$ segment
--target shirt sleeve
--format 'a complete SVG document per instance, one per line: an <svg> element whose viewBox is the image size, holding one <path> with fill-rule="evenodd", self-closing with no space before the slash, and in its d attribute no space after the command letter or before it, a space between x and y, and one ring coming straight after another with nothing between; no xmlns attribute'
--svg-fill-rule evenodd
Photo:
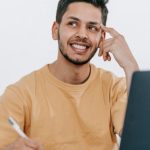
<svg viewBox="0 0 150 150"><path fill-rule="evenodd" d="M125 114L127 102L127 92L126 79L124 78L118 78L114 76L113 78L111 90L111 98L112 102L111 107L111 114L112 122L115 135L116 134L118 134L122 131L123 125Z"/></svg>
<svg viewBox="0 0 150 150"><path fill-rule="evenodd" d="M17 139L18 135L16 132L8 122L8 118L9 116L13 117L14 121L15 119L18 124L19 124L21 129L24 130L25 111L25 106L23 102L23 97L24 99L22 92L16 87L12 85L7 88L5 92L0 98L0 149L13 142Z"/></svg>

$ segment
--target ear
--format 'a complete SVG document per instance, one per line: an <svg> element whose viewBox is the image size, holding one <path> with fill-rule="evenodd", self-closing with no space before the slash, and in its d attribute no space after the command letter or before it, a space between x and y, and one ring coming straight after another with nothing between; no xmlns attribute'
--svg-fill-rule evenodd
<svg viewBox="0 0 150 150"><path fill-rule="evenodd" d="M106 32L102 30L101 35L101 40L104 41L106 36Z"/></svg>
<svg viewBox="0 0 150 150"><path fill-rule="evenodd" d="M104 40L105 40L106 35L105 31L102 30L101 35L100 44L99 42L99 47L101 47L101 45L102 45Z"/></svg>
<svg viewBox="0 0 150 150"><path fill-rule="evenodd" d="M102 30L101 34L101 38L99 44L99 49L100 47L99 51L98 56L102 56L103 54L103 43L105 39L106 35L105 31Z"/></svg>
<svg viewBox="0 0 150 150"><path fill-rule="evenodd" d="M105 39L106 35L105 31L102 30L101 33L101 38L99 44L99 48Z"/></svg>
<svg viewBox="0 0 150 150"><path fill-rule="evenodd" d="M52 26L52 36L53 40L58 40L58 36L59 24L56 22L54 22Z"/></svg>

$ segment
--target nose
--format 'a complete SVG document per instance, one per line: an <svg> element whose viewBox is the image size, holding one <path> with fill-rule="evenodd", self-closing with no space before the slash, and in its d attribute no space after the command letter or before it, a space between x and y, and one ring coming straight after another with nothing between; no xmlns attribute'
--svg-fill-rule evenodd
<svg viewBox="0 0 150 150"><path fill-rule="evenodd" d="M76 34L76 36L82 39L87 39L88 38L88 34L87 33L86 27L82 26L78 29L78 30Z"/></svg>

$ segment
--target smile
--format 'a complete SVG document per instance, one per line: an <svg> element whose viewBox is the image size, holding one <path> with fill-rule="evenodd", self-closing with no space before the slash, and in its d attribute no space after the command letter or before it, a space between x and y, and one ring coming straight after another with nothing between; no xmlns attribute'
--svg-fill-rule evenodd
<svg viewBox="0 0 150 150"><path fill-rule="evenodd" d="M72 44L72 48L73 47L77 49L85 50L87 47L82 45L74 44Z"/></svg>
<svg viewBox="0 0 150 150"><path fill-rule="evenodd" d="M73 43L71 44L70 44L74 51L79 52L77 53L82 53L86 52L89 48L90 46L85 44Z"/></svg>

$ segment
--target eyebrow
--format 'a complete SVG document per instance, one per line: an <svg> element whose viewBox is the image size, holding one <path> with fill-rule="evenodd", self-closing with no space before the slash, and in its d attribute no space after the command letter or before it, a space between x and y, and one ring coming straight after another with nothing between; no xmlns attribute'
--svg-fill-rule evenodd
<svg viewBox="0 0 150 150"><path fill-rule="evenodd" d="M72 19L78 21L80 21L80 19L72 16L69 16L68 19Z"/></svg>
<svg viewBox="0 0 150 150"><path fill-rule="evenodd" d="M92 21L89 21L88 24L93 25L99 25L100 27L100 23ZM80 19L76 17L72 16L69 16L68 19L72 19L78 21L80 21Z"/></svg>

